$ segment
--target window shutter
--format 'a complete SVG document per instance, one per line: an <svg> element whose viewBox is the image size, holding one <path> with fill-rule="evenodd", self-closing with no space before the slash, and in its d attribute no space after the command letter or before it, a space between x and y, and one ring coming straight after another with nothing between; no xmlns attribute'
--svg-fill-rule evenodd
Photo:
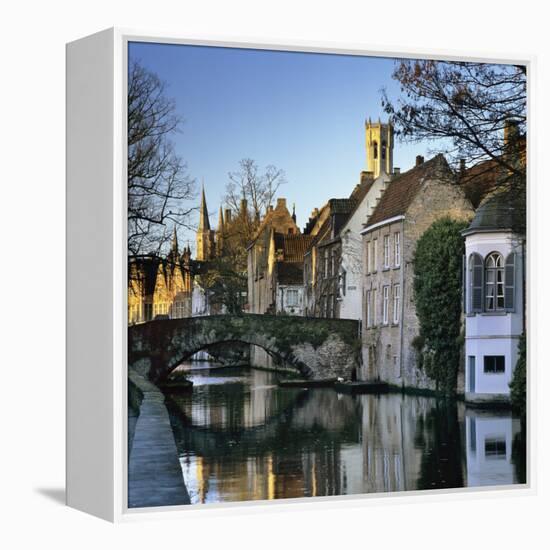
<svg viewBox="0 0 550 550"><path fill-rule="evenodd" d="M483 261L480 255L476 253L473 254L472 279L472 283L471 287L472 289L471 306L472 304L471 313L478 313L483 311Z"/></svg>
<svg viewBox="0 0 550 550"><path fill-rule="evenodd" d="M462 304L463 312L467 314L466 303L466 258L464 254L462 257Z"/></svg>
<svg viewBox="0 0 550 550"><path fill-rule="evenodd" d="M514 311L515 305L515 259L516 253L511 253L506 257L505 270L505 311Z"/></svg>

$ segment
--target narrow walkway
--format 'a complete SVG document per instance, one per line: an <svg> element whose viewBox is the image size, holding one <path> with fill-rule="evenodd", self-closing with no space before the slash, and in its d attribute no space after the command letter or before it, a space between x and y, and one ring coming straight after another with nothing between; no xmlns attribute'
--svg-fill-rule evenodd
<svg viewBox="0 0 550 550"><path fill-rule="evenodd" d="M164 396L157 387L150 383L137 373L130 371L129 378L139 389L143 395L139 416L137 420L131 449L129 453L128 476L128 508L190 504L190 499L183 478L176 446L167 410L164 404Z"/></svg>

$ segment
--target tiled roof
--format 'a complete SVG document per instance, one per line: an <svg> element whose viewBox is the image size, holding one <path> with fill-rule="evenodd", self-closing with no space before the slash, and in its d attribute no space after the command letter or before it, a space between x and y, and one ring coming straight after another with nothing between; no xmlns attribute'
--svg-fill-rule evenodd
<svg viewBox="0 0 550 550"><path fill-rule="evenodd" d="M392 180L382 195L381 199L370 217L366 226L367 228L388 219L404 214L421 188L424 182L428 178L435 177L452 180L454 176L443 155L438 153L438 155L402 174L398 177Z"/></svg>
<svg viewBox="0 0 550 550"><path fill-rule="evenodd" d="M329 200L330 214L349 214L354 206L354 199L350 198L340 198L334 199L334 198Z"/></svg>
<svg viewBox="0 0 550 550"><path fill-rule="evenodd" d="M293 235L288 234L283 236L283 247L285 262L303 262L304 255L310 244L313 239L313 237L309 235L304 235L300 234L296 235L292 234Z"/></svg>
<svg viewBox="0 0 550 550"><path fill-rule="evenodd" d="M506 169L499 163L498 159L492 159L481 162L462 172L459 176L459 182L463 189L467 198L472 202L474 208L478 208L484 199L497 189L506 184L509 179ZM526 136L519 136L517 144L517 152L514 152L515 146L510 153L516 156L516 160L508 159L513 164L519 161L520 165L525 168L526 162ZM506 154L506 144L503 152Z"/></svg>
<svg viewBox="0 0 550 550"><path fill-rule="evenodd" d="M464 171L459 177L459 183L462 187L466 196L476 209L481 202L496 186L500 170L499 165L496 160L487 160Z"/></svg>
<svg viewBox="0 0 550 550"><path fill-rule="evenodd" d="M314 237L310 235L296 234L284 234L276 232L274 233L275 249L283 251L284 262L302 262L306 251L307 251Z"/></svg>

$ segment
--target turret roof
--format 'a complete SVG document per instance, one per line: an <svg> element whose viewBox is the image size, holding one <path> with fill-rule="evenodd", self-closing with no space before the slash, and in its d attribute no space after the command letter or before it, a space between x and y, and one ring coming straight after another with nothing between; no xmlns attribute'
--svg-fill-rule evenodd
<svg viewBox="0 0 550 550"><path fill-rule="evenodd" d="M525 233L525 209L526 197L524 188L507 185L496 189L485 198L480 205L470 225L463 233L464 236L479 232L504 231L513 231L519 233Z"/></svg>

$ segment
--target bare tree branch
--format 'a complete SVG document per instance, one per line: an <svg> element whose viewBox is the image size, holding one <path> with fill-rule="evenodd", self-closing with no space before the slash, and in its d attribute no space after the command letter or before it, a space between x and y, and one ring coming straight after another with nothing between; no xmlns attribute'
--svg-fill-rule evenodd
<svg viewBox="0 0 550 550"><path fill-rule="evenodd" d="M191 228L190 215L194 209L184 204L194 198L195 181L188 176L186 165L176 153L169 137L179 131L183 122L177 113L174 100L167 98L165 94L166 85L153 73L149 71L137 62L132 62L129 68L128 81L128 255L136 257L148 254L160 254L170 237L173 225Z"/></svg>

